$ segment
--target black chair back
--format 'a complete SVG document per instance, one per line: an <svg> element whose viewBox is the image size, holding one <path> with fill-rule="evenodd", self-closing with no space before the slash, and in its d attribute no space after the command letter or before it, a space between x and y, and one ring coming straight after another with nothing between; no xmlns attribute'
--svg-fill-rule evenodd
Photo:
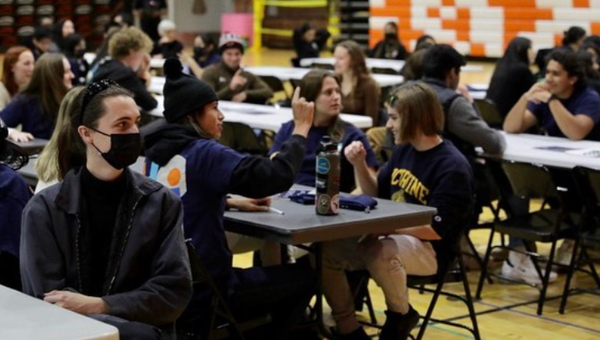
<svg viewBox="0 0 600 340"><path fill-rule="evenodd" d="M482 118L490 127L497 128L502 128L503 123L504 119L498 110L495 103L491 99L487 98L482 100L477 98L474 103Z"/></svg>

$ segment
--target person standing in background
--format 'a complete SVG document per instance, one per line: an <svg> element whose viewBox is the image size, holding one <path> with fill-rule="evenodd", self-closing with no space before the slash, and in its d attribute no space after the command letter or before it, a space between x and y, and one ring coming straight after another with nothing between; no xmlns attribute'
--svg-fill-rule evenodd
<svg viewBox="0 0 600 340"><path fill-rule="evenodd" d="M161 39L158 33L158 26L162 17L167 15L167 0L135 0L133 8L134 16L140 20L141 29L154 41Z"/></svg>

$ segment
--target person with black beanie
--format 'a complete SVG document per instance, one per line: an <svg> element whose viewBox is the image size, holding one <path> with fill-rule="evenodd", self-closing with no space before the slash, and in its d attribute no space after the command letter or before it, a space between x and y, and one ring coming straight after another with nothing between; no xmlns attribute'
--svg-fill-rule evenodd
<svg viewBox="0 0 600 340"><path fill-rule="evenodd" d="M291 138L283 145L280 152L272 158L243 155L217 142L222 132L224 116L218 107L218 96L207 83L182 73L182 65L178 59L170 58L165 62L164 115L167 123L145 137L146 173L181 196L184 206L184 230L186 238L190 238L200 258L218 287L222 288L231 309L236 317L242 317L249 311L255 315L262 312L271 314L274 320L262 329L262 338L275 339L285 339L292 328L301 318L313 292L316 275L308 268L300 268L293 265L261 267L242 269L232 267L232 253L227 243L223 222L227 194L237 194L253 198L256 210L264 210L270 201L262 198L290 189L301 166L305 151L306 137L313 121L314 105L299 97L299 89L295 92L293 107L294 120L296 127ZM198 319L196 332L206 335L209 330L208 318L211 308L210 293L206 287L195 290L193 299L184 315L184 320Z"/></svg>

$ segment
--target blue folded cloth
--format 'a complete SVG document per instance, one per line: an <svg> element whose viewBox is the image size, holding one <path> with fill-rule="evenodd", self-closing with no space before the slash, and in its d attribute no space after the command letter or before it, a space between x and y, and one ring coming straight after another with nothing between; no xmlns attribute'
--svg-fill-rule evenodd
<svg viewBox="0 0 600 340"><path fill-rule="evenodd" d="M373 209L377 206L378 202L373 198L367 195L358 195L340 194L340 208L345 209L361 211L369 211ZM310 193L302 192L298 192L300 193L293 194L289 196L290 200L304 205L315 204L315 195Z"/></svg>

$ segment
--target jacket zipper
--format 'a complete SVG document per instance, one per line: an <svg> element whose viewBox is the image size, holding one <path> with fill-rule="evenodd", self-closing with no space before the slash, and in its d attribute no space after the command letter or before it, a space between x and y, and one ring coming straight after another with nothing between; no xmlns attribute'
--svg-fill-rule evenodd
<svg viewBox="0 0 600 340"><path fill-rule="evenodd" d="M118 271L119 266L122 259L125 248L128 241L127 241L130 234L135 214L138 205L142 198L141 195L135 202L132 209L132 213L128 223L127 230L125 237L125 241L119 253L118 262L116 263L113 275L110 280L109 286L105 295L109 295L115 282Z"/></svg>
<svg viewBox="0 0 600 340"><path fill-rule="evenodd" d="M78 214L75 214L76 219L78 224L78 227L76 237L76 251L77 267L78 279L79 289L80 291L83 289L82 282L81 273L80 252L80 248L79 250L80 245L79 243L81 227L81 223L80 218Z"/></svg>

